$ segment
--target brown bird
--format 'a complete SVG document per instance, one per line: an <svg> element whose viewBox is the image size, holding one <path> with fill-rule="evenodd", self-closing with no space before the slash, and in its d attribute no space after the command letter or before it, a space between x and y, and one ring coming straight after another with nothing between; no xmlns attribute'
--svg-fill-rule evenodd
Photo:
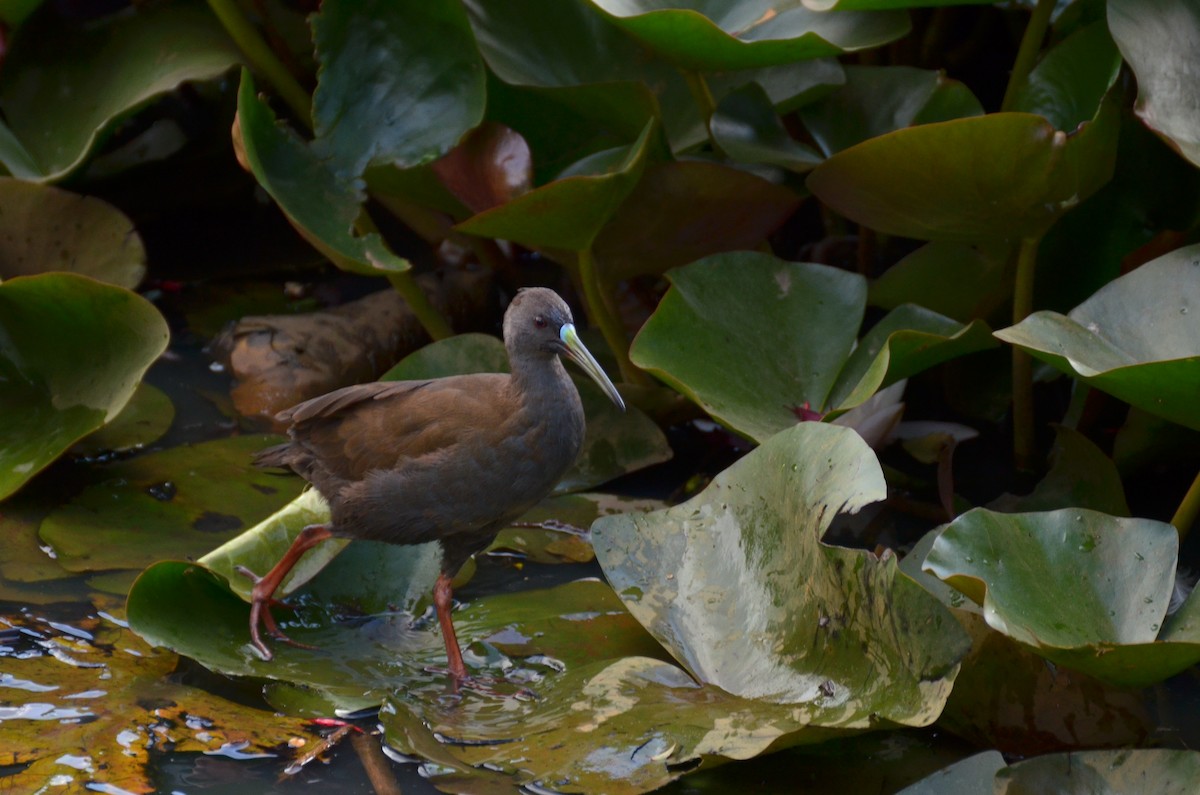
<svg viewBox="0 0 1200 795"><path fill-rule="evenodd" d="M577 335L568 305L550 289L533 288L520 291L507 309L502 330L512 373L462 375L429 380L367 383L340 389L280 412L278 419L289 424L290 442L261 451L254 460L258 466L290 468L310 482L330 504L331 522L305 527L278 563L262 578L242 567L238 571L254 580L249 628L254 647L268 660L273 656L259 635L260 622L272 637L297 645L279 629L269 609L274 591L306 551L332 536L408 544L439 541L443 563L433 593L452 677L458 683L468 678L451 619L451 579L471 556L487 547L501 529L545 497L578 456L586 427L580 396L558 356L564 355L579 365L624 410L621 396Z"/></svg>

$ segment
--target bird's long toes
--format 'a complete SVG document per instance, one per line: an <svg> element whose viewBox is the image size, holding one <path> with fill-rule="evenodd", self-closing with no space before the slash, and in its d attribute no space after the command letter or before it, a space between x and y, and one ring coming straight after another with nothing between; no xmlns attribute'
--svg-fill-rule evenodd
<svg viewBox="0 0 1200 795"><path fill-rule="evenodd" d="M234 569L236 573L249 579L256 584L261 582L262 578L243 565L236 565Z"/></svg>

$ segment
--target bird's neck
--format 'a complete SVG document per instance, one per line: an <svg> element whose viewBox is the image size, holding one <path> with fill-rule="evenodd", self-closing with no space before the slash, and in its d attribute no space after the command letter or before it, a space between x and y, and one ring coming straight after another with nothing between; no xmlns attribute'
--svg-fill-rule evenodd
<svg viewBox="0 0 1200 795"><path fill-rule="evenodd" d="M541 418L560 418L576 423L575 415L582 419L582 409L578 393L572 380L559 356L551 354L547 356L521 357L512 363L512 376L515 393L525 410Z"/></svg>

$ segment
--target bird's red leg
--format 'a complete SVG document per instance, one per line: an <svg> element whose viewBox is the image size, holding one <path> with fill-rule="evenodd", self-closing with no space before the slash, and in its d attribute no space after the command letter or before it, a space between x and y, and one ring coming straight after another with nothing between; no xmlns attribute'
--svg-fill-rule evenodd
<svg viewBox="0 0 1200 795"><path fill-rule="evenodd" d="M279 629L270 611L273 595L286 576L306 552L321 542L333 537L327 525L308 525L300 532L284 555L266 575L260 577L243 566L237 566L236 571L254 582L251 594L250 633L253 645L266 660L272 659L272 653L262 640L259 631L259 622L263 625L270 636L295 646L306 646L291 639Z"/></svg>
<svg viewBox="0 0 1200 795"><path fill-rule="evenodd" d="M456 685L462 682L468 678L467 673L450 614L452 603L451 579L447 574L441 573L436 581L433 592L435 609L440 625L446 649L449 671Z"/></svg>

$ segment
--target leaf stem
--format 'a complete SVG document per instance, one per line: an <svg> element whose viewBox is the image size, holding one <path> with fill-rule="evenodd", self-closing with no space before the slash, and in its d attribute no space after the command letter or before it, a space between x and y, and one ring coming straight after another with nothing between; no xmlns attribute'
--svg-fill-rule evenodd
<svg viewBox="0 0 1200 795"><path fill-rule="evenodd" d="M1035 443L1032 384L1032 357L1025 351L1014 346L1012 364L1014 462L1019 470L1030 471L1035 469ZM1041 240L1040 236L1022 238L1018 253L1013 302L1013 325L1018 324L1032 312L1033 290L1037 251Z"/></svg>
<svg viewBox="0 0 1200 795"><path fill-rule="evenodd" d="M611 308L607 300L606 291L600 281L600 276L596 267L593 253L589 247L578 252L578 271L590 319L598 326L609 347L616 358L623 382L633 384L645 384L646 380L644 374L633 365L629 357L629 343L616 314Z"/></svg>
<svg viewBox="0 0 1200 795"><path fill-rule="evenodd" d="M1056 5L1056 0L1038 0L1022 38L1001 105L1001 111L1011 111L1018 93L1025 85L1036 60L1047 31L1052 13Z"/></svg>
<svg viewBox="0 0 1200 795"><path fill-rule="evenodd" d="M710 143L715 153L724 154L712 133L711 122L716 109L716 102L704 77L701 73L690 70L682 70L691 94L703 121Z"/></svg>
<svg viewBox="0 0 1200 795"><path fill-rule="evenodd" d="M1176 529L1182 542L1200 514L1200 472L1195 478L1170 522Z"/></svg>
<svg viewBox="0 0 1200 795"><path fill-rule="evenodd" d="M385 274L390 284L404 299L418 321L434 341L452 337L454 333L449 323L442 314L429 300L425 293L416 282L411 269L401 271L390 271ZM378 229L368 213L363 208L354 224L355 231L360 235L379 234Z"/></svg>
<svg viewBox="0 0 1200 795"><path fill-rule="evenodd" d="M287 104L300 122L311 131L313 125L311 110L311 97L273 52L254 26L241 12L235 0L208 0L209 7L246 58L252 68L265 77Z"/></svg>

